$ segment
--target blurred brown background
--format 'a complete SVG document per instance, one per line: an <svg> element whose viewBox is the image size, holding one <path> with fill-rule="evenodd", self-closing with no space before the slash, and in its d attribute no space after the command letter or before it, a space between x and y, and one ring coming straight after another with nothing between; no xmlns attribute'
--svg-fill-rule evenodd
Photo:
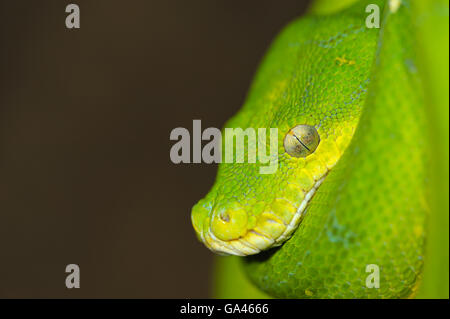
<svg viewBox="0 0 450 319"><path fill-rule="evenodd" d="M290 0L279 2L271 0L235 1L185 0L151 1L76 0L81 12L81 28L69 30L65 26L67 1L34 1L0 0L0 55L1 59L0 104L0 297L67 298L77 297L198 298L210 296L213 255L197 241L190 223L190 207L208 191L214 181L216 166L203 164L172 164L168 153L174 142L169 140L170 131L179 125L192 131L192 119L201 119L203 127L219 127L240 108L257 66L271 40L284 25L304 12L308 1ZM65 288L65 266L72 262L81 267L81 289Z"/></svg>

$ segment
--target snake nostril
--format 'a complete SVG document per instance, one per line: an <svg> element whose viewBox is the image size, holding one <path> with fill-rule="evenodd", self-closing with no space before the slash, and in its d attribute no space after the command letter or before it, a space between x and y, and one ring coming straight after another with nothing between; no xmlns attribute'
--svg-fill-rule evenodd
<svg viewBox="0 0 450 319"><path fill-rule="evenodd" d="M222 213L220 213L219 217L222 221L227 222L231 221L230 220L230 217L228 213L226 212Z"/></svg>

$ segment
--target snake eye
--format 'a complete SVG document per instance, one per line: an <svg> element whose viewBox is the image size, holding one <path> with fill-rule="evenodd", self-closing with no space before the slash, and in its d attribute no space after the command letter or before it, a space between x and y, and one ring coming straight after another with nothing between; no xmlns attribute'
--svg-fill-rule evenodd
<svg viewBox="0 0 450 319"><path fill-rule="evenodd" d="M285 150L290 156L295 157L305 157L313 153L316 149L320 141L320 137L315 127L308 125L298 125L293 128L289 130L284 139L284 146Z"/></svg>

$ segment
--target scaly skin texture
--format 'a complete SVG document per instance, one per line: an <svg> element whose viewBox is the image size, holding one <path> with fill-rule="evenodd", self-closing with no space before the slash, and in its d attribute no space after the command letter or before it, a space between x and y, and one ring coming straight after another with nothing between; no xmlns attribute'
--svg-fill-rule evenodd
<svg viewBox="0 0 450 319"><path fill-rule="evenodd" d="M242 225L243 229L236 229L236 233L258 248L269 248L273 243L264 241L260 247L258 240L263 241L267 236L274 241L282 234L307 195L335 164L348 145L358 121L368 88L370 71L374 58L379 29L369 29L365 27L363 16L365 7L360 5L342 15L316 18L312 17L298 20L286 28L270 49L256 77L246 102L241 111L224 126L235 128L278 128L278 170L273 174L260 174L260 164L222 163L219 168L216 182L209 194L193 208L192 216L194 227L207 246L220 253L218 245L231 248L235 241L215 245L214 236L222 239L229 228ZM320 144L313 154L304 158L291 157L284 151L283 140L288 131L300 123L315 126L320 136ZM215 226L215 221L225 212L231 220L241 218L241 210L247 215L247 221L237 223L229 222L221 229ZM223 253L237 254L237 249Z"/></svg>
<svg viewBox="0 0 450 319"><path fill-rule="evenodd" d="M246 263L247 272L260 288L278 297L372 298L398 298L411 296L420 277L423 258L423 249L425 208L425 177L424 166L426 143L425 112L412 51L403 27L408 20L407 13L400 12L400 7L396 13L385 15L385 25L380 36L381 46L377 55L371 84L357 132L342 159L319 190L295 236L281 249L264 258L249 259ZM380 266L380 289L367 289L365 281L367 276L366 267L369 263Z"/></svg>
<svg viewBox="0 0 450 319"><path fill-rule="evenodd" d="M198 237L213 251L238 255L246 252L242 245L264 250L273 246L313 187L323 180L301 215L298 228L290 239L281 246L250 257L223 257L217 297L232 297L233 274L226 271L241 262L249 279L266 294L260 295L253 293L247 297L267 296L293 298L402 298L414 296L421 277L424 255L425 224L427 213L427 142L429 138L421 84L416 65L417 58L411 35L412 16L409 1L404 1L397 7L394 0L389 6L382 1L362 1L335 14L325 15L310 15L294 22L283 31L271 47L257 74L245 104L239 113L227 123L226 127L278 128L278 147L279 167L275 174L259 175L259 164L220 164L216 182L210 193L193 208L192 221ZM284 135L293 127L300 124L316 126L321 140L317 150L306 158L295 158L288 155L283 148ZM365 7L372 3L379 4L383 24L381 29L367 29ZM366 266L376 264L380 270L380 288L368 288ZM261 237L271 239L262 242Z"/></svg>

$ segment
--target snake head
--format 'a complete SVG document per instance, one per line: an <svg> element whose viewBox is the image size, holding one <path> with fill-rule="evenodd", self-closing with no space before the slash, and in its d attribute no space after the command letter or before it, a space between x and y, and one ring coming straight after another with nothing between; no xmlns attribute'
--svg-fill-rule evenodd
<svg viewBox="0 0 450 319"><path fill-rule="evenodd" d="M369 83L368 73L374 59L366 52L373 52L375 41L367 41L368 37L375 39L376 33L361 38L361 32L365 30L356 23L348 25L344 31L346 36L338 39L329 31L329 27L339 21L330 16L322 33L311 33L311 21L305 20L296 21L285 29L273 43L257 73L243 107L224 127L222 137L228 128L252 129L256 132L262 128L268 132L272 127L277 129L277 147L274 153L277 158L277 167L269 174L261 174L262 162L231 163L223 162L219 165L216 181L209 193L192 208L191 220L197 236L208 248L219 254L244 255L256 254L263 250L280 245L287 240L301 223L310 202L329 172L337 162L349 144L358 122ZM258 155L260 147L256 144L256 150ZM222 145L228 142L225 136ZM236 144L235 151L240 150ZM244 149L244 155L249 149Z"/></svg>
<svg viewBox="0 0 450 319"><path fill-rule="evenodd" d="M288 239L299 225L308 204L325 178L329 170L335 165L348 141L352 132L345 128L337 135L323 133L323 139L319 138L319 132L311 125L298 125L291 128L285 125L280 125L283 129L276 138L280 141L281 146L277 149L277 169L271 174L261 174L261 163L222 163L219 168L217 180L210 193L192 208L191 220L198 238L213 252L223 255L237 255L242 256L256 254L263 250L280 245Z"/></svg>

